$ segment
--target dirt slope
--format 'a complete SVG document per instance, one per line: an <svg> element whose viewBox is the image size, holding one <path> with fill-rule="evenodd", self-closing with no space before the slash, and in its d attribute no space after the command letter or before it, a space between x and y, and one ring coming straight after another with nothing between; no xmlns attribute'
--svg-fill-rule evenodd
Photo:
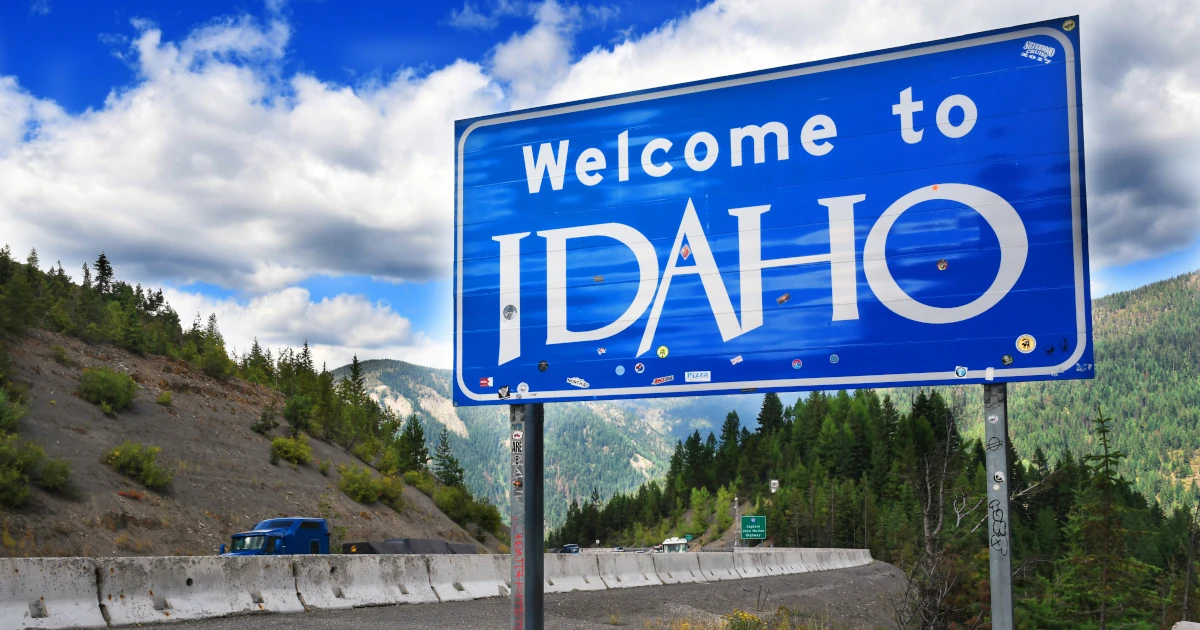
<svg viewBox="0 0 1200 630"><path fill-rule="evenodd" d="M346 540L380 540L399 537L439 538L455 542L476 542L469 533L442 514L428 497L411 486L405 489L406 507L401 515L380 504L364 507L338 491L336 464L358 462L340 447L311 439L314 459L331 462L328 478L313 465L269 464L269 440L249 430L264 405L283 402L275 391L236 380L217 382L181 363L160 357L139 357L110 346L89 346L79 340L43 331L34 331L13 345L14 379L29 389L29 411L18 430L22 436L42 446L49 456L66 458L72 466L73 497L63 498L36 489L28 505L19 510L0 510L0 555L181 555L212 554L233 534L269 517L320 516L319 502L325 501L332 510L333 523L346 529ZM141 386L133 407L109 419L95 406L75 396L84 367L104 366L130 373ZM150 491L101 463L102 453L128 439L163 448L158 461L173 471L174 481L162 491ZM170 408L155 404L156 397L167 388L175 394ZM55 345L65 348L68 364L55 361ZM140 500L118 495L123 490L145 492ZM485 548L494 551L498 541L489 536Z"/></svg>

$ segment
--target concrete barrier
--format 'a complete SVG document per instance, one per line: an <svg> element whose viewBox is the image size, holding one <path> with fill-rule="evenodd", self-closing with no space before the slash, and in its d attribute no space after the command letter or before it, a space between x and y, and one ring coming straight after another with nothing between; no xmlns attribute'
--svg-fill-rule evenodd
<svg viewBox="0 0 1200 630"><path fill-rule="evenodd" d="M759 569L768 575L772 576L785 575L790 573L784 565L784 560L782 552L776 551L758 553L758 565Z"/></svg>
<svg viewBox="0 0 1200 630"><path fill-rule="evenodd" d="M511 567L509 555L481 555L447 555L427 556L429 582L440 601L464 601L492 597L507 597L510 593Z"/></svg>
<svg viewBox="0 0 1200 630"><path fill-rule="evenodd" d="M410 555L333 555L329 556L294 556L296 590L305 607L313 609L341 609L354 607L435 602L439 601L429 582L425 556Z"/></svg>
<svg viewBox="0 0 1200 630"><path fill-rule="evenodd" d="M760 556L765 555L761 552L739 552L734 554L734 564L736 572L743 578L765 577L769 575L762 567L762 562Z"/></svg>
<svg viewBox="0 0 1200 630"><path fill-rule="evenodd" d="M702 575L709 581L717 581L741 579L735 568L734 559L735 553L712 552L714 553L699 553L698 562Z"/></svg>
<svg viewBox="0 0 1200 630"><path fill-rule="evenodd" d="M670 584L704 582L709 581L700 570L698 558L699 553L671 553L653 554L653 564L657 575L663 584Z"/></svg>
<svg viewBox="0 0 1200 630"><path fill-rule="evenodd" d="M614 553L616 554L597 554L599 571L601 579L608 588L624 588L663 585L655 570L652 559L648 554Z"/></svg>
<svg viewBox="0 0 1200 630"><path fill-rule="evenodd" d="M107 558L98 562L98 589L101 606L112 625L147 623L206 618L257 612L290 612L303 610L295 597L291 557L255 557L233 558L209 557Z"/></svg>
<svg viewBox="0 0 1200 630"><path fill-rule="evenodd" d="M566 592L603 590L607 588L600 576L598 565L598 554L544 554L544 593L562 593Z"/></svg>
<svg viewBox="0 0 1200 630"><path fill-rule="evenodd" d="M102 628L106 626L96 598L96 565L92 560L81 558L0 558L0 628Z"/></svg>

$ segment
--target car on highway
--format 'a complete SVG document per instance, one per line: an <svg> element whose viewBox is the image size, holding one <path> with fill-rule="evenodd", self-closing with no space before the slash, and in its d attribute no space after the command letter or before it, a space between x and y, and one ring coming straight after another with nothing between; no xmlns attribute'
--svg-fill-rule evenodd
<svg viewBox="0 0 1200 630"><path fill-rule="evenodd" d="M227 550L225 543L220 545L220 555L238 556L261 555L329 554L329 532L325 519L294 517L270 519L258 523L249 531L231 535L231 544Z"/></svg>
<svg viewBox="0 0 1200 630"><path fill-rule="evenodd" d="M581 552L578 544L566 544L557 552L560 553L577 554Z"/></svg>
<svg viewBox="0 0 1200 630"><path fill-rule="evenodd" d="M676 537L665 539L661 546L663 553L679 553L686 552L688 543L687 539Z"/></svg>
<svg viewBox="0 0 1200 630"><path fill-rule="evenodd" d="M613 550L615 552L623 552L626 550L622 547L618 546L616 547L614 547Z"/></svg>

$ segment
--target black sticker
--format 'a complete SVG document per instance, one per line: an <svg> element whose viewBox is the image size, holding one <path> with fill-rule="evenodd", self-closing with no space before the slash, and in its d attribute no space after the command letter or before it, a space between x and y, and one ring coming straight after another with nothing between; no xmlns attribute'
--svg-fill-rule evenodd
<svg viewBox="0 0 1200 630"><path fill-rule="evenodd" d="M1068 338L1062 338L1059 346L1062 352L1066 353L1069 350L1070 346Z"/></svg>
<svg viewBox="0 0 1200 630"><path fill-rule="evenodd" d="M511 394L509 386L505 385L506 386L501 386L498 390L498 395L500 399L508 399Z"/></svg>
<svg viewBox="0 0 1200 630"><path fill-rule="evenodd" d="M1008 366L1012 365L1014 360L1012 356L1005 354L1001 359L1001 361L1004 366Z"/></svg>
<svg viewBox="0 0 1200 630"><path fill-rule="evenodd" d="M546 372L548 368L548 362L544 360L543 360L538 363L538 368L540 372Z"/></svg>

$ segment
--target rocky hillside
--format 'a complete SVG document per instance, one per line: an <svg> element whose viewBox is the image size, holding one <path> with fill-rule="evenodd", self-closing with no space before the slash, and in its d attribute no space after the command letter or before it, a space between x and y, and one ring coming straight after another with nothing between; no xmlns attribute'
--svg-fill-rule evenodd
<svg viewBox="0 0 1200 630"><path fill-rule="evenodd" d="M33 329L26 337L10 340L15 370L10 376L28 400L28 411L18 426L19 435L43 447L48 456L66 459L72 468L70 486L62 495L37 490L23 508L0 511L1 555L178 555L213 554L232 533L243 531L264 518L290 516L325 516L345 540L380 540L399 537L439 538L455 542L479 542L439 511L429 497L414 488L405 486L401 513L379 504L363 505L350 499L337 488L337 465L358 462L341 448L311 439L314 461L308 465L270 464L270 439L249 429L267 404L282 405L282 399L273 391L235 379L217 381L189 368L185 363L155 356L140 357L108 345L87 345L77 339ZM130 374L139 386L132 408L109 417L77 395L83 369L101 366ZM127 439L161 448L157 462L170 470L174 480L160 491L149 490L101 462L103 455ZM170 406L155 403L161 392L173 392ZM484 543L493 552L499 543L489 535ZM323 475L318 462L331 464Z"/></svg>

